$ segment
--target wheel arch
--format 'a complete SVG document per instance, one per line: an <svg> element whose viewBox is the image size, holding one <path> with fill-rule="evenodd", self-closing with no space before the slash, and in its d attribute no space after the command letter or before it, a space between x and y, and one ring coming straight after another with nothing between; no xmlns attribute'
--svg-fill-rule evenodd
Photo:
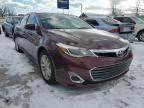
<svg viewBox="0 0 144 108"><path fill-rule="evenodd" d="M47 49L48 48L46 48L43 46L42 46L38 48L37 53L37 60L38 66L40 62L39 59L40 55L42 51L46 51L49 57L54 68L54 72L55 78L53 79L56 80L56 68L55 64L51 55ZM55 81L53 82L56 83Z"/></svg>
<svg viewBox="0 0 144 108"><path fill-rule="evenodd" d="M142 29L139 31L138 32L136 36L137 38L142 31L144 32L144 29Z"/></svg>
<svg viewBox="0 0 144 108"><path fill-rule="evenodd" d="M47 50L48 49L43 46L40 46L37 51L37 63L39 63L39 57L42 51L46 51L48 55L50 58L51 59L53 58L51 57L49 51Z"/></svg>

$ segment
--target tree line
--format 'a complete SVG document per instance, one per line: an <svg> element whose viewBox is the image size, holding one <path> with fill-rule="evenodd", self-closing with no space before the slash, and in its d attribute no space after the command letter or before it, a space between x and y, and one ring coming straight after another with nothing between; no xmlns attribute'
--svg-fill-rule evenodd
<svg viewBox="0 0 144 108"><path fill-rule="evenodd" d="M7 6L1 6L0 9L0 17L11 16L17 15L16 14L16 13L14 9L15 8L11 8Z"/></svg>
<svg viewBox="0 0 144 108"><path fill-rule="evenodd" d="M118 6L121 1L125 1L127 0L123 0L119 1L121 0L108 0L110 1L111 9L111 13L113 16L122 15L124 14L122 9L118 8ZM140 0L136 0L135 3L135 7L133 7L132 11L131 9L132 13L134 13L136 15L140 15L140 11L143 11L144 9L141 8L140 5L141 7L141 2L143 1Z"/></svg>

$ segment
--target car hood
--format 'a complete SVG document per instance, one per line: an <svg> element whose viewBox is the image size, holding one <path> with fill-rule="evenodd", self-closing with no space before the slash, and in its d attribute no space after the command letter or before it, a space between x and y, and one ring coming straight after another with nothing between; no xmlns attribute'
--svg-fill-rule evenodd
<svg viewBox="0 0 144 108"><path fill-rule="evenodd" d="M94 29L56 29L54 30L48 30L48 32L53 34L54 37L55 35L55 40L57 40L57 42L60 42L64 44L71 45L77 47L85 48L90 49L115 49L122 48L128 45L128 41L125 40L117 36L105 31Z"/></svg>

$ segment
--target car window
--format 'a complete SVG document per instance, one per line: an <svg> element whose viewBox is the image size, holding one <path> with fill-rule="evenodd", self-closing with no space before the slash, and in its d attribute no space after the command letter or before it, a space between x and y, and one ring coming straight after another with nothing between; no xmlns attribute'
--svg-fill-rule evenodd
<svg viewBox="0 0 144 108"><path fill-rule="evenodd" d="M6 22L11 23L12 21L12 20L9 16L6 20Z"/></svg>
<svg viewBox="0 0 144 108"><path fill-rule="evenodd" d="M35 16L34 15L30 15L28 19L27 24L37 24L37 20Z"/></svg>
<svg viewBox="0 0 144 108"><path fill-rule="evenodd" d="M114 26L119 26L119 24L122 23L114 19L110 18L102 18L101 20L106 24Z"/></svg>
<svg viewBox="0 0 144 108"><path fill-rule="evenodd" d="M85 21L91 25L96 26L100 25L99 24L96 20L88 19Z"/></svg>
<svg viewBox="0 0 144 108"><path fill-rule="evenodd" d="M43 27L47 29L90 29L93 27L91 26L87 23L79 18L74 16L63 15L55 14L40 14L39 17L40 17L40 21Z"/></svg>
<svg viewBox="0 0 144 108"><path fill-rule="evenodd" d="M27 20L29 15L26 15L26 17L25 15L21 21L21 25L26 25Z"/></svg>
<svg viewBox="0 0 144 108"><path fill-rule="evenodd" d="M115 17L115 19L123 23L130 23L135 24L135 21L128 17Z"/></svg>
<svg viewBox="0 0 144 108"><path fill-rule="evenodd" d="M9 18L10 17L6 18L6 22L8 22Z"/></svg>
<svg viewBox="0 0 144 108"><path fill-rule="evenodd" d="M133 18L137 24L143 24L144 22L141 18L137 17L133 17Z"/></svg>
<svg viewBox="0 0 144 108"><path fill-rule="evenodd" d="M21 20L23 18L19 17L13 17L13 23L18 24Z"/></svg>

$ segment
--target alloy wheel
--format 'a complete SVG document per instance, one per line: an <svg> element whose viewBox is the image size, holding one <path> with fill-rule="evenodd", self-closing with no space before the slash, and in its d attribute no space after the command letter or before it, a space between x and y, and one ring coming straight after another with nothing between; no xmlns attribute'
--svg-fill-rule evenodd
<svg viewBox="0 0 144 108"><path fill-rule="evenodd" d="M142 32L139 37L141 41L144 41L144 32Z"/></svg>
<svg viewBox="0 0 144 108"><path fill-rule="evenodd" d="M52 74L51 63L47 55L42 55L41 58L40 62L41 64L40 63L41 69L42 74L44 78L44 79L48 81L49 80L50 80Z"/></svg>

